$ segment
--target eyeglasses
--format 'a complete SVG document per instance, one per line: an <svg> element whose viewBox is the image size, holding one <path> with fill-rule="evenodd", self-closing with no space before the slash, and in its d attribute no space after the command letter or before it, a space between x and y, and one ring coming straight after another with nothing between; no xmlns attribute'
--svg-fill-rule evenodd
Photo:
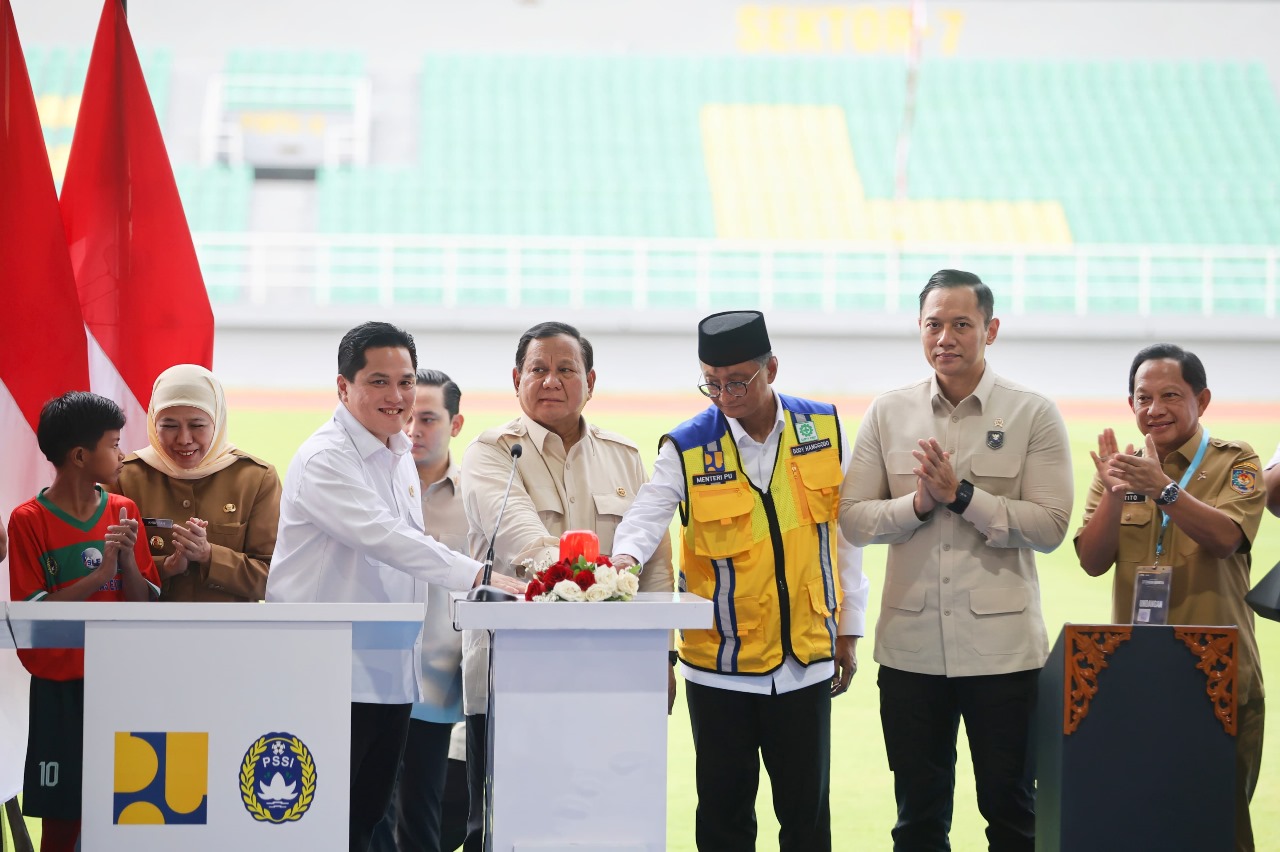
<svg viewBox="0 0 1280 852"><path fill-rule="evenodd" d="M749 385L759 374L764 367L760 367L751 378L745 381L730 381L723 385L713 382L702 383L697 386L699 391L707 397L714 399L719 398L722 392L727 392L729 396L737 398L745 396Z"/></svg>

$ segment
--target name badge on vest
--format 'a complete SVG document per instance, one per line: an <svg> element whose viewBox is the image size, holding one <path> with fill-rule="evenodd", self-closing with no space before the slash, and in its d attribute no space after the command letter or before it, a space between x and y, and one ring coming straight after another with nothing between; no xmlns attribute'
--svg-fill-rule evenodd
<svg viewBox="0 0 1280 852"><path fill-rule="evenodd" d="M998 450L1002 448L1004 444L1005 434L1002 430L991 430L987 432L986 441L987 446L993 450Z"/></svg>
<svg viewBox="0 0 1280 852"><path fill-rule="evenodd" d="M1123 497L1123 502L1127 504L1130 503L1145 503L1147 498L1145 494L1132 492L1126 492Z"/></svg>
<svg viewBox="0 0 1280 852"><path fill-rule="evenodd" d="M1136 624L1164 625L1168 624L1168 609L1171 593L1172 568L1166 565L1138 566L1135 580L1132 622Z"/></svg>

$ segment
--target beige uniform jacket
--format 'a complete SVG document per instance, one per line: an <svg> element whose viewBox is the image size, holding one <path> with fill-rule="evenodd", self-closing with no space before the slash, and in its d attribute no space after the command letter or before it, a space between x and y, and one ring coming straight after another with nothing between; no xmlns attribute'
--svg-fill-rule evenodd
<svg viewBox="0 0 1280 852"><path fill-rule="evenodd" d="M462 634L454 628L450 612L450 590L433 584L428 584L427 607L421 650L423 706L414 705L413 717L434 722L461 722L462 684L461 668L462 656ZM468 552L467 535L468 526L461 497L460 468L450 460L445 476L437 483L423 483L422 502L425 533L451 549L463 553Z"/></svg>
<svg viewBox="0 0 1280 852"><path fill-rule="evenodd" d="M469 554L482 561L501 505L511 467L510 447L518 442L523 448L495 547L494 570L521 577L523 560L539 564L557 559L560 533L574 529L591 529L599 535L601 553L611 554L615 529L648 476L637 446L626 438L583 422L583 436L565 455L561 438L523 415L501 427L483 433L465 451L462 466L462 495L469 527ZM487 632L469 630L464 638L464 704L467 715L487 712ZM673 588L670 539L666 533L640 576L640 591L670 592Z"/></svg>
<svg viewBox="0 0 1280 852"><path fill-rule="evenodd" d="M169 519L181 525L194 516L208 522L207 535L213 553L209 564L191 565L185 573L163 581L161 601L215 602L258 601L264 597L266 580L276 542L281 492L281 482L273 466L240 450L232 450L241 460L202 479L182 480L169 477L132 454L126 458L118 482L110 489L133 499L144 517ZM145 525L138 532L148 538L157 568L173 551L171 529Z"/></svg>
<svg viewBox="0 0 1280 852"><path fill-rule="evenodd" d="M1224 560L1212 555L1170 521L1164 535L1162 563L1174 566L1167 622L1180 625L1237 625L1239 629L1239 673L1238 702L1245 703L1252 696L1264 697L1253 612L1243 600L1250 587L1251 548L1265 510L1266 495L1259 469L1259 457L1247 443L1211 438L1204 457L1185 490L1230 517L1242 530L1245 539L1239 551ZM1153 564L1162 517L1158 507L1144 495L1127 495L1122 509L1113 583L1113 622L1132 623L1136 568ZM1162 467L1167 476L1179 483L1197 452L1203 427L1182 446L1165 457ZM1092 517L1102 495L1102 484L1095 475L1085 507L1082 526L1076 533L1076 540Z"/></svg>
<svg viewBox="0 0 1280 852"><path fill-rule="evenodd" d="M941 392L934 377L876 397L863 420L841 496L841 530L856 545L889 544L881 612L877 623L874 658L881 664L909 672L953 676L1001 674L1041 667L1049 652L1033 552L1051 552L1065 537L1073 500L1072 470L1066 426L1051 400L1001 378L988 366L974 393L953 407ZM973 500L961 516L940 505L922 520L913 509L917 440L932 437L950 452L956 476L974 483Z"/></svg>

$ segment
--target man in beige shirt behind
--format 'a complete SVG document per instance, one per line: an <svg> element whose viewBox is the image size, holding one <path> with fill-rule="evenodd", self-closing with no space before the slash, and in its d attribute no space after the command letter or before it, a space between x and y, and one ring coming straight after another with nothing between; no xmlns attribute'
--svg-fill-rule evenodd
<svg viewBox="0 0 1280 852"><path fill-rule="evenodd" d="M635 443L587 423L582 414L595 386L592 344L571 325L547 321L525 331L517 345L513 381L523 414L505 425L481 434L465 451L462 467L463 500L469 525L470 553L484 556L503 500L512 463L511 446L520 443L522 450L500 530L494 542L494 570L523 578L525 561L540 567L558 559L560 534L573 529L595 530L603 554L611 553L615 529L648 475ZM482 850L488 663L486 631L468 631L464 637L464 702L468 741L467 760L472 799L465 850ZM644 566L640 579L640 591L670 592L673 587L670 538L666 534L654 555ZM670 698L674 697L674 674L669 675Z"/></svg>
<svg viewBox="0 0 1280 852"><path fill-rule="evenodd" d="M921 291L919 326L925 355L934 372L929 378L875 398L862 423L842 495L841 530L855 545L890 544L881 609L875 635L883 732L899 811L892 833L895 850L948 850L954 790L957 728L963 717L973 759L978 802L991 850L1033 850L1035 789L1026 752L1038 674L1049 652L1033 552L1053 551L1065 537L1073 496L1068 436L1063 420L1051 400L997 376L985 360L985 348L996 340L999 325L990 289L973 273L941 269Z"/></svg>

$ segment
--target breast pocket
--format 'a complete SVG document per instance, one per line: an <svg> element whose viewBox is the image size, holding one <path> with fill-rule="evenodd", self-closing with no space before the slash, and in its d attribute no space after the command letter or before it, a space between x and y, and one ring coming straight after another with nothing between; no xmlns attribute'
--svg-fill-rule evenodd
<svg viewBox="0 0 1280 852"><path fill-rule="evenodd" d="M981 655L1000 655L1020 653L1027 647L1029 632L1026 619L1022 616L1028 605L1029 593L1025 588L1004 588L976 589L969 593L970 609L974 619L973 642L975 650Z"/></svg>
<svg viewBox="0 0 1280 852"><path fill-rule="evenodd" d="M885 462L891 494L897 496L915 491L917 479L913 470L919 465L910 451L892 451L886 454Z"/></svg>
<svg viewBox="0 0 1280 852"><path fill-rule="evenodd" d="M206 530L206 534L209 541L214 544L222 545L238 552L243 552L246 529L243 523L233 524L209 524Z"/></svg>
<svg viewBox="0 0 1280 852"><path fill-rule="evenodd" d="M1137 555L1136 561L1126 560L1126 564L1150 564L1154 557L1155 537L1159 522L1156 519L1156 513L1149 500L1143 503L1126 504L1121 511L1118 553Z"/></svg>
<svg viewBox="0 0 1280 852"><path fill-rule="evenodd" d="M1022 455L1012 454L978 453L970 457L970 475L975 484L989 493L999 496L1015 496L1013 483L1020 473L1022 462Z"/></svg>
<svg viewBox="0 0 1280 852"><path fill-rule="evenodd" d="M801 494L796 497L805 501L814 522L818 524L829 522L836 516L843 474L836 459L830 457L823 459L801 457L792 462L798 467Z"/></svg>
<svg viewBox="0 0 1280 852"><path fill-rule="evenodd" d="M530 499L542 522L547 529L555 529L563 527L564 508L558 492L551 482L526 482L525 486Z"/></svg>
<svg viewBox="0 0 1280 852"><path fill-rule="evenodd" d="M602 553L610 553L616 529L626 511L632 503L632 498L619 496L615 493L593 494L596 516L596 532L599 538Z"/></svg>
<svg viewBox="0 0 1280 852"><path fill-rule="evenodd" d="M691 496L691 512L694 523L694 550L699 555L714 559L730 558L749 550L752 542L751 531L751 516L754 504L750 495L743 487L734 484L726 486L699 487Z"/></svg>

